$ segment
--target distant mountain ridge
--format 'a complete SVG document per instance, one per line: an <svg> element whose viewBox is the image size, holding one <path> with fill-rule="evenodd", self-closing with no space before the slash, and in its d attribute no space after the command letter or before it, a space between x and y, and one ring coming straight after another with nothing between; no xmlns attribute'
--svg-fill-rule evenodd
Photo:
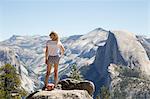
<svg viewBox="0 0 150 99"><path fill-rule="evenodd" d="M39 81L37 81L38 79L38 77L33 70L33 68L35 68L41 64L45 63L44 62L43 57L44 59L44 53L43 53L45 45L45 43L48 38L49 37L43 36L35 36L29 37L31 36L25 36L13 35L11 38L2 42L0 42L0 66L4 65L5 63L9 63L14 66L15 66L21 76L22 80L22 84L25 89L30 92L35 90L37 86Z"/></svg>
<svg viewBox="0 0 150 99"><path fill-rule="evenodd" d="M77 64L78 68L79 68L86 79L91 80L96 84L96 91L95 96L99 91L99 86L102 86L105 82L105 84L109 84L110 79L108 74L107 67L111 63L117 64L121 64L132 67L137 66L142 66L141 70L149 70L149 61L150 59L148 59L147 55L149 55L150 49L149 51L150 45L150 38L146 38L141 36L139 37L129 32L123 31L108 31L101 28L98 28L84 35L76 35L64 38L61 39L66 49L65 54L61 59L60 61L59 72L59 76L61 79L65 75L69 75L69 74L72 64ZM25 79L23 80L22 80L24 88L29 91L29 92L39 88L41 83L42 82L37 82L44 79L45 74L46 70L46 66L44 63L44 53L46 41L50 38L47 36L23 36L13 35L10 39L0 42L0 65L2 65L6 63L6 62L10 63L15 66L18 66L15 68L21 68L20 72L24 73L20 75L26 76L24 78L28 79L28 83ZM30 87L32 87L30 89L26 89ZM6 49L8 49L7 53Z"/></svg>

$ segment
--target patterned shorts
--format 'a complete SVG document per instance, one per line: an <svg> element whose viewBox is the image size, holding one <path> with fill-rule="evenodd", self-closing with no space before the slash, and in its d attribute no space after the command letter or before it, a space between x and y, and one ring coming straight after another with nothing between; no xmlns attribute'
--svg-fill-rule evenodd
<svg viewBox="0 0 150 99"><path fill-rule="evenodd" d="M49 56L48 59L48 64L52 64L59 63L60 57L61 56L56 55L58 56Z"/></svg>

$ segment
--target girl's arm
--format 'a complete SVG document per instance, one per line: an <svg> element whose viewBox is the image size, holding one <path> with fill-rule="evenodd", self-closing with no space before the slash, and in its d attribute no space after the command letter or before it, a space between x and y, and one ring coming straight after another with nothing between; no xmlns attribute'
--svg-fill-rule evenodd
<svg viewBox="0 0 150 99"><path fill-rule="evenodd" d="M45 55L45 62L47 65L48 57L48 46L46 46Z"/></svg>
<svg viewBox="0 0 150 99"><path fill-rule="evenodd" d="M65 49L63 45L61 43L60 49L61 47L61 56L65 54L64 53Z"/></svg>

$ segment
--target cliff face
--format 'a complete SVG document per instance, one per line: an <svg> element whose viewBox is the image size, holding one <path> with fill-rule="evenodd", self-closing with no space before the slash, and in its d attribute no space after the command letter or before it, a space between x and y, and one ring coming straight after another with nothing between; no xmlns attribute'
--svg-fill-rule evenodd
<svg viewBox="0 0 150 99"><path fill-rule="evenodd" d="M41 71L46 68L43 67L47 67L45 65L40 67L40 65L43 65L44 61L44 49L46 41L49 38L46 36L23 36L13 35L11 38L2 42L0 42L0 66L4 65L4 64L8 63L14 66L16 69L19 75L20 75L22 86L25 90L29 92L29 93L34 91L35 89L39 88L40 82L37 75L39 72L40 69Z"/></svg>
<svg viewBox="0 0 150 99"><path fill-rule="evenodd" d="M142 45L146 51L150 61L150 37L142 36L137 36L138 40Z"/></svg>
<svg viewBox="0 0 150 99"><path fill-rule="evenodd" d="M150 73L150 61L146 52L146 51L139 41L137 37L133 34L128 32L122 31L113 31L115 36L116 37L120 52L124 60L126 61L127 65L127 66L131 67L131 68L135 66L140 67L141 70L143 74L148 75L149 77Z"/></svg>
<svg viewBox="0 0 150 99"><path fill-rule="evenodd" d="M149 76L150 74L150 62L146 53L146 52L143 47L137 39L135 35L131 33L123 31L109 31L108 34L107 38L104 42L103 41L104 45L100 45L97 50L95 59L93 63L88 66L84 66L80 69L82 72L86 79L93 81L96 86L96 89L95 96L98 92L99 94L100 86L104 85L109 86L110 86L111 80L110 75L108 72L108 66L112 63L117 65L121 65L133 68L135 67L139 67L143 74ZM104 32L98 31L94 31L97 32L97 35Z"/></svg>
<svg viewBox="0 0 150 99"><path fill-rule="evenodd" d="M148 79L144 79L141 75L139 69L140 68L133 67L135 68L131 68L124 66L112 64L110 64L110 66L108 68L109 74L110 72L111 82L110 86L111 98L114 99L149 99L150 95L150 81Z"/></svg>
<svg viewBox="0 0 150 99"><path fill-rule="evenodd" d="M18 74L19 74L21 81L22 87L29 92L34 91L35 85L35 84L32 77L29 76L28 72L29 72L28 70L20 60L20 58L16 52L14 52L14 50L12 48L4 46L1 46L0 49L0 67L6 64L10 64L14 66L16 69Z"/></svg>

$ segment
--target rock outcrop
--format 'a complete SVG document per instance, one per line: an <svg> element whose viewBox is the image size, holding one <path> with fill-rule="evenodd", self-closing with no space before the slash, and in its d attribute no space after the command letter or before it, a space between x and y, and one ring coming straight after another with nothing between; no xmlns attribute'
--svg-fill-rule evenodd
<svg viewBox="0 0 150 99"><path fill-rule="evenodd" d="M41 91L36 93L31 97L26 98L28 99L93 99L88 93L86 90L59 90L55 89L51 91Z"/></svg>
<svg viewBox="0 0 150 99"><path fill-rule="evenodd" d="M65 80L61 80L58 84L60 84L62 89L65 90L75 90L73 89L78 90L85 90L92 96L95 90L95 88L94 84L90 81L80 81L72 79L63 79Z"/></svg>
<svg viewBox="0 0 150 99"><path fill-rule="evenodd" d="M55 89L54 87L54 90L48 91L47 90L41 91L37 91L31 94L26 98L28 99L42 99L40 98L45 99L67 99L65 98L70 99L92 99L93 94L95 90L95 88L94 84L90 81L81 81L73 79L67 78L68 79L64 79L58 82L58 85Z"/></svg>

